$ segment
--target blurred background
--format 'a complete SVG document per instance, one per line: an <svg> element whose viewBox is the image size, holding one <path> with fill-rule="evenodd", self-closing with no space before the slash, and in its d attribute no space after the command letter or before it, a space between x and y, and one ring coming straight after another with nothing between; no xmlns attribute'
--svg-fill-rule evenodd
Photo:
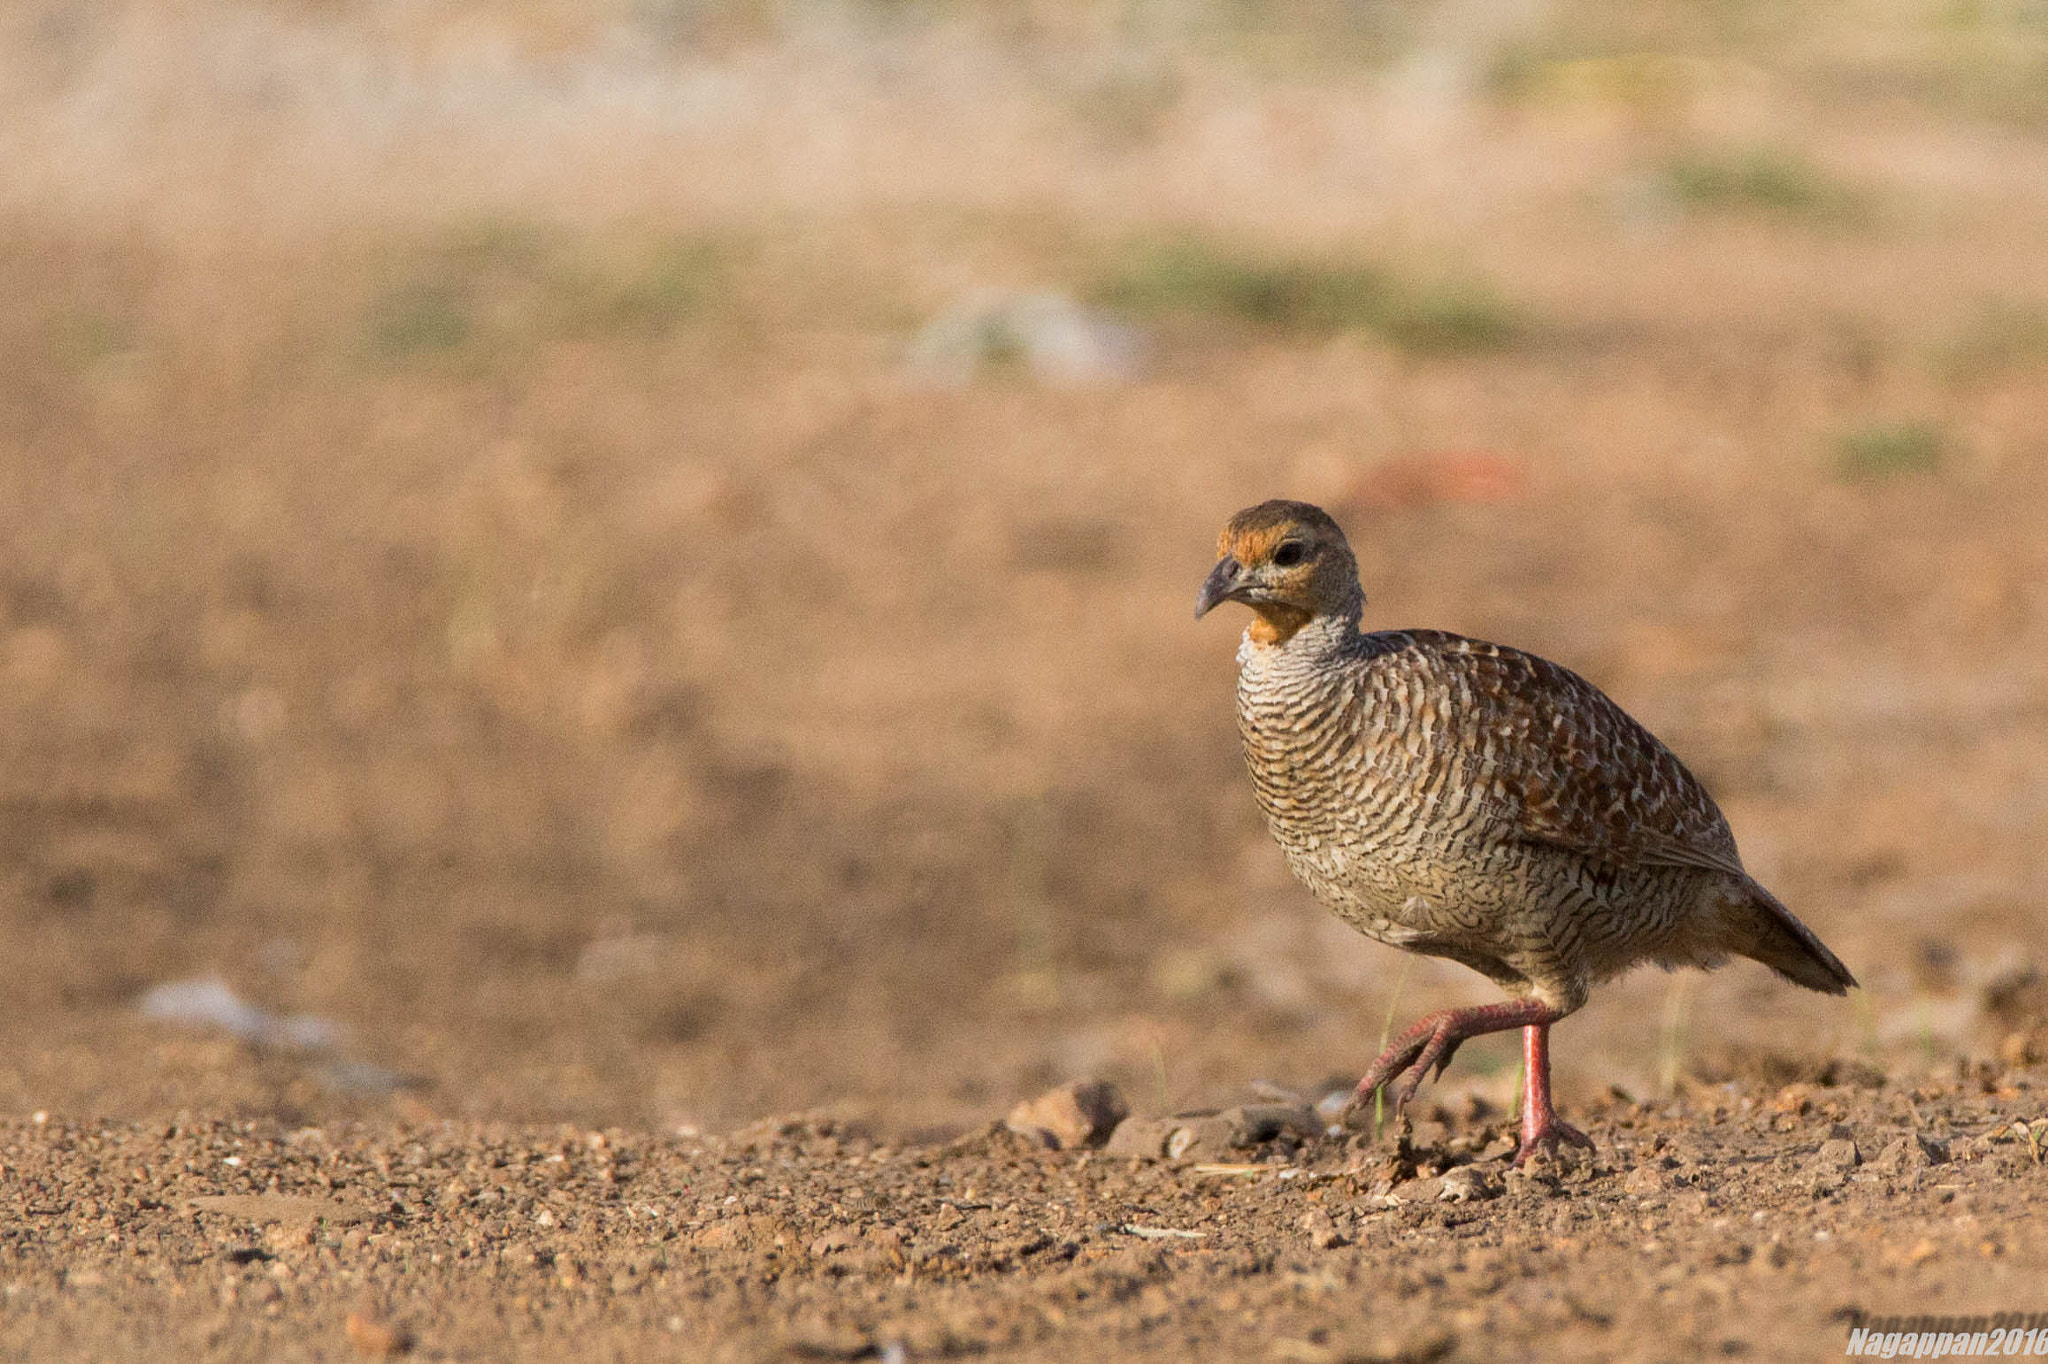
<svg viewBox="0 0 2048 1364"><path fill-rule="evenodd" d="M1358 939L1295 887L1262 829L1235 747L1233 618L1189 618L1222 520L1277 494L1323 501L1352 532L1378 626L1434 625L1513 642L1582 670L1669 741L1722 799L1752 867L1853 966L1868 989L1847 1003L1803 994L1745 962L1709 978L1639 972L1558 1031L1562 1101L1848 1062L1913 1072L2048 1049L2048 413L2048 8L2042 0L1636 3L1630 0L19 0L0 22L0 1104L80 1115L468 1116L688 1129L831 1105L907 1133L983 1121L1048 1082L1101 1073L1151 1113L1358 1074L1393 1020L1494 994L1476 975ZM1438 1093L1513 1094L1512 1038L1468 1046Z"/></svg>

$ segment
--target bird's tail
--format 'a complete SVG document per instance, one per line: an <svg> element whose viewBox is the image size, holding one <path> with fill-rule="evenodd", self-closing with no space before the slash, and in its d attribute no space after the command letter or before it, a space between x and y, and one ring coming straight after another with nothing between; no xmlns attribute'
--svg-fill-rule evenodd
<svg viewBox="0 0 2048 1364"><path fill-rule="evenodd" d="M1732 949L1763 964L1796 984L1824 993L1842 995L1859 984L1851 973L1815 934L1755 880L1744 877L1749 897L1747 922L1729 945Z"/></svg>

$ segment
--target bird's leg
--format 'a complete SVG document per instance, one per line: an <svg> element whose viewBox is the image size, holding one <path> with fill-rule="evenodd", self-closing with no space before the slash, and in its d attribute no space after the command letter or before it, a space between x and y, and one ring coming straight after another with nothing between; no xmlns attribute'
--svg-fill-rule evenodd
<svg viewBox="0 0 2048 1364"><path fill-rule="evenodd" d="M1392 1043L1358 1084L1354 1101L1361 1104L1405 1074L1405 1078L1391 1093L1398 1108L1410 1099L1433 1067L1440 1076L1463 1040L1520 1027L1546 1029L1563 1014L1537 999L1528 998L1500 1004L1439 1011L1425 1016ZM1542 1110L1546 1118L1546 1130L1563 1127L1548 1104L1547 1043L1539 1045L1544 1061ZM1525 1131L1529 1128L1525 1108Z"/></svg>
<svg viewBox="0 0 2048 1364"><path fill-rule="evenodd" d="M1590 1148L1594 1145L1586 1135L1558 1118L1551 1101L1549 1078L1548 1032L1552 1018L1523 1025L1524 1077L1520 1143L1512 1163L1519 1167L1533 1152L1553 1153L1560 1142Z"/></svg>

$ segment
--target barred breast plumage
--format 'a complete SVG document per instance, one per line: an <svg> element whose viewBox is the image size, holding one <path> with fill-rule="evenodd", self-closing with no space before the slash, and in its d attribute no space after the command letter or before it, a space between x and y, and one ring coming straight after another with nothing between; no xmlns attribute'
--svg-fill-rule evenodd
<svg viewBox="0 0 2048 1364"><path fill-rule="evenodd" d="M1521 1026L1528 1065L1520 1158L1562 1140L1585 1140L1557 1119L1548 1098L1548 1025L1583 1005L1591 986L1638 963L1713 968L1734 954L1752 957L1807 988L1840 994L1856 982L1829 950L1744 870L1729 826L1709 795L1672 752L1590 683L1564 667L1511 648L1435 631L1360 632L1364 598L1344 533L1318 507L1271 501L1233 517L1198 605L1198 615L1225 599L1245 602L1257 613L1239 651L1238 723L1257 798L1293 872L1331 909L1372 938L1458 961L1500 983L1514 1002L1429 1016L1388 1049L1360 1084L1361 1098L1402 1075L1401 1101L1468 1036Z"/></svg>

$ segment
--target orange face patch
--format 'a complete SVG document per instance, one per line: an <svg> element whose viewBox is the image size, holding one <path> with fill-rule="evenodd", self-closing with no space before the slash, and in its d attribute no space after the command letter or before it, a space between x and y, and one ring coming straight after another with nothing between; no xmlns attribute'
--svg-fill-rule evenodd
<svg viewBox="0 0 2048 1364"><path fill-rule="evenodd" d="M1233 516L1220 537L1218 554L1234 554L1247 567L1264 562L1289 534L1307 530L1321 539L1342 539L1342 532L1324 511L1308 503L1276 499L1243 510Z"/></svg>
<svg viewBox="0 0 2048 1364"><path fill-rule="evenodd" d="M1225 529L1219 554L1232 554L1247 568L1266 562L1283 539L1298 528L1294 522L1282 522L1239 529L1233 526Z"/></svg>

